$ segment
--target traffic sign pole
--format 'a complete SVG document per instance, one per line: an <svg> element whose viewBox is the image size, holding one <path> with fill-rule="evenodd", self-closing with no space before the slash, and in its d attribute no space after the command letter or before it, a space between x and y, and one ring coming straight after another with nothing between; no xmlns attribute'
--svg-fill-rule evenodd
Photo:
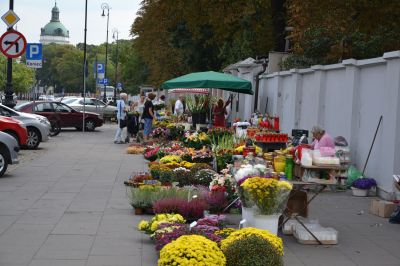
<svg viewBox="0 0 400 266"><path fill-rule="evenodd" d="M5 100L4 105L9 106L7 107L13 108L16 104L15 102L14 104L13 96L14 90L13 92L12 77L12 58L8 58L7 61L7 79L5 91ZM9 0L9 10L13 10L14 6L14 0ZM8 28L8 32L12 30L12 26Z"/></svg>

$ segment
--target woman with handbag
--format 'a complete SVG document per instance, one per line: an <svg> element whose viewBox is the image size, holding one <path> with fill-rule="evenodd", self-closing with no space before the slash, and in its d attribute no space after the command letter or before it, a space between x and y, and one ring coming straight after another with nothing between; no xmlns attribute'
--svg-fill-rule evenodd
<svg viewBox="0 0 400 266"><path fill-rule="evenodd" d="M155 94L151 93L150 93L144 105L144 111L143 109L142 119L144 119L144 138L147 142L152 131L152 126L153 120L155 117L154 106L152 102L156 96Z"/></svg>
<svg viewBox="0 0 400 266"><path fill-rule="evenodd" d="M116 134L114 139L114 143L117 144L123 144L122 137L123 127L124 129L127 125L126 120L126 113L127 111L125 103L127 99L127 94L125 93L121 93L120 96L120 100L117 100L117 116L118 126Z"/></svg>

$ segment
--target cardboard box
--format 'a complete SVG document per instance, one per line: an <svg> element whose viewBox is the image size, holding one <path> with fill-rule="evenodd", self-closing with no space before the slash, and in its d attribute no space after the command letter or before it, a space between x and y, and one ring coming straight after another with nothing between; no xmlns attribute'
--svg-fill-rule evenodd
<svg viewBox="0 0 400 266"><path fill-rule="evenodd" d="M374 199L373 199L371 203L370 212L375 215L385 218L386 218L390 217L392 213L396 206L396 204L392 202L382 200Z"/></svg>
<svg viewBox="0 0 400 266"><path fill-rule="evenodd" d="M371 203L370 212L370 213L378 216L379 214L379 204L380 200L376 199L372 199Z"/></svg>
<svg viewBox="0 0 400 266"><path fill-rule="evenodd" d="M379 211L378 216L386 218L390 217L393 212L394 208L395 210L396 205L395 203L386 201L381 201L379 205Z"/></svg>

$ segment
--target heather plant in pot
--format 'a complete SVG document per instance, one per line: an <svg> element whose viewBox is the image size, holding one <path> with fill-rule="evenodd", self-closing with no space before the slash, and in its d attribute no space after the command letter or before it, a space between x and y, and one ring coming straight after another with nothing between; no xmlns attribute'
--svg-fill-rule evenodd
<svg viewBox="0 0 400 266"><path fill-rule="evenodd" d="M352 186L351 188L354 196L367 196L370 189L377 186L375 179L371 178L365 178L361 177L363 178L359 178L354 181L353 180Z"/></svg>

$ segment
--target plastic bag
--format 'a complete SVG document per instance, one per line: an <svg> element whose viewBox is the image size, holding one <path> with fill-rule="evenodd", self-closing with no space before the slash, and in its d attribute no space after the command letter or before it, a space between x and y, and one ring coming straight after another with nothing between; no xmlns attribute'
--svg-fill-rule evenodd
<svg viewBox="0 0 400 266"><path fill-rule="evenodd" d="M354 166L350 166L348 170L347 179L346 183L347 187L351 187L352 183L357 179L361 177L362 177L362 173L356 168Z"/></svg>
<svg viewBox="0 0 400 266"><path fill-rule="evenodd" d="M400 207L398 204L389 219L389 222L395 224L400 224Z"/></svg>
<svg viewBox="0 0 400 266"><path fill-rule="evenodd" d="M342 136L338 136L334 139L335 145L335 146L339 146L344 147L348 146L348 143L346 139Z"/></svg>

